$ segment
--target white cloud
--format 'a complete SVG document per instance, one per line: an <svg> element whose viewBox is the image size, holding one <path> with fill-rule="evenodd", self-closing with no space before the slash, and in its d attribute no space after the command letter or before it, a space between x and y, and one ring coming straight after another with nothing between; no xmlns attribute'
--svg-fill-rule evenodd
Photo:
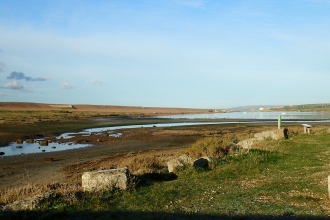
<svg viewBox="0 0 330 220"><path fill-rule="evenodd" d="M65 82L64 82L59 86L63 89L71 89L75 88L75 86L69 83Z"/></svg>
<svg viewBox="0 0 330 220"><path fill-rule="evenodd" d="M24 88L22 84L23 83L21 83L17 81L11 81L13 82L9 82L3 86L3 88L17 90L24 90Z"/></svg>
<svg viewBox="0 0 330 220"><path fill-rule="evenodd" d="M105 81L93 79L94 80L88 81L87 80L87 84L90 84L96 86L103 86L107 83Z"/></svg>

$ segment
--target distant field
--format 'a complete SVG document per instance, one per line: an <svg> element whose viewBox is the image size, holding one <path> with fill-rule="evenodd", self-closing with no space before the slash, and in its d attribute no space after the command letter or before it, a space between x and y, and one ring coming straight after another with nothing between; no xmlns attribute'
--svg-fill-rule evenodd
<svg viewBox="0 0 330 220"><path fill-rule="evenodd" d="M93 112L101 114L114 114L145 115L168 114L183 114L204 113L208 112L208 109L181 108L173 108L153 107L131 106L125 106L103 105L92 105L80 104L76 105L66 104L52 104L36 103L14 102L0 102L0 109L1 111L5 110L10 111L59 111L64 110L72 112L79 112L84 111L89 112Z"/></svg>

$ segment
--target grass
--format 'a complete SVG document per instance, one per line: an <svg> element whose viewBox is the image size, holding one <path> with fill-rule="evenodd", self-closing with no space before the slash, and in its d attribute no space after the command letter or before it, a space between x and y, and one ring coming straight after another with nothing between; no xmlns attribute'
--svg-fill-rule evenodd
<svg viewBox="0 0 330 220"><path fill-rule="evenodd" d="M122 215L128 217L136 216L154 218L188 218L236 217L249 216L254 218L277 217L304 217L327 218L330 214L330 203L327 190L328 160L330 153L329 135L324 128L316 130L313 135L303 134L291 134L289 140L266 140L259 143L249 153L241 152L224 157L209 170L195 169L191 167L186 167L178 171L178 179L170 181L163 181L147 179L134 190L124 191L110 191L99 193L86 193L80 192L79 196L72 196L59 193L60 197L56 200L46 204L42 210L50 216L70 219L74 216L87 217L103 217L122 218Z"/></svg>
<svg viewBox="0 0 330 220"><path fill-rule="evenodd" d="M284 106L280 108L274 108L270 110L281 111L295 111L312 112L330 112L330 105L329 103L326 103L322 104L310 104L298 105Z"/></svg>

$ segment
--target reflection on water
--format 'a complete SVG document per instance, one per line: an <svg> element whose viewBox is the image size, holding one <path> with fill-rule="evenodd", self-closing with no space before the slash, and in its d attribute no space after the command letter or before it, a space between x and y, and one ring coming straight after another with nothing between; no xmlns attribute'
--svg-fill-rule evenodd
<svg viewBox="0 0 330 220"><path fill-rule="evenodd" d="M41 146L37 140L35 143L26 143L26 141L25 140L22 144L12 143L11 143L5 147L0 147L0 152L5 152L4 156L9 156L25 154L34 153L52 152L78 148L90 146L91 145L85 144L75 144L71 142L53 142L48 144L48 146Z"/></svg>
<svg viewBox="0 0 330 220"><path fill-rule="evenodd" d="M283 120L287 119L294 120L323 120L330 119L330 113L320 112L233 112L229 113L222 113L200 114L194 114L180 115L162 116L158 116L159 118L186 119L277 119L280 115Z"/></svg>

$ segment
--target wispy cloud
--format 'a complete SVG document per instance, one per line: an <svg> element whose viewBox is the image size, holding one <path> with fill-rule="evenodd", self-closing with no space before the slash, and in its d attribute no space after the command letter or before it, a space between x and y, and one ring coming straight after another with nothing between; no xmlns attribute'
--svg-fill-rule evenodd
<svg viewBox="0 0 330 220"><path fill-rule="evenodd" d="M0 72L2 72L6 66L6 64L4 62L0 61Z"/></svg>
<svg viewBox="0 0 330 220"><path fill-rule="evenodd" d="M19 90L24 90L24 88L22 84L23 83L21 83L17 81L11 81L13 82L9 82L2 87L6 89Z"/></svg>
<svg viewBox="0 0 330 220"><path fill-rule="evenodd" d="M25 76L25 74L21 72L17 72L15 71L11 73L7 78L8 79L22 80L31 81L46 81L47 79L48 78L40 77L34 78L27 76Z"/></svg>
<svg viewBox="0 0 330 220"><path fill-rule="evenodd" d="M59 86L63 89L72 89L76 87L72 84L65 82L64 82Z"/></svg>
<svg viewBox="0 0 330 220"><path fill-rule="evenodd" d="M87 81L87 85L88 84L96 86L103 86L107 83L105 81L93 79L91 81Z"/></svg>

